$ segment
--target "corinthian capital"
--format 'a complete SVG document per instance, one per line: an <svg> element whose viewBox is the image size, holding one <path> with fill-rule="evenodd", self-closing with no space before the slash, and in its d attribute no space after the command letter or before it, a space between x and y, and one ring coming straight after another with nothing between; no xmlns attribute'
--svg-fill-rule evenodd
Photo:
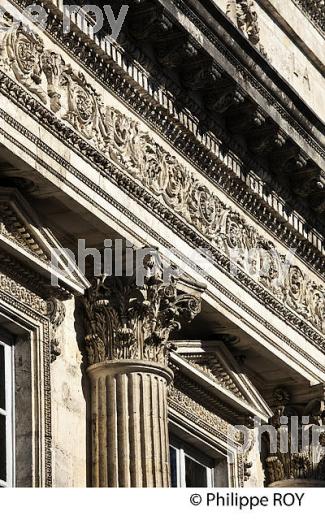
<svg viewBox="0 0 325 520"><path fill-rule="evenodd" d="M126 360L131 359L152 361L167 365L170 346L169 338L172 332L180 330L183 323L190 323L201 310L200 298L179 290L181 279L173 273L168 277L168 281L164 281L162 268L158 267L157 256L146 257L144 267L147 273L142 284L138 286L136 276L123 276L117 277L104 275L95 279L84 300L85 310L86 346L89 365L110 360Z"/></svg>

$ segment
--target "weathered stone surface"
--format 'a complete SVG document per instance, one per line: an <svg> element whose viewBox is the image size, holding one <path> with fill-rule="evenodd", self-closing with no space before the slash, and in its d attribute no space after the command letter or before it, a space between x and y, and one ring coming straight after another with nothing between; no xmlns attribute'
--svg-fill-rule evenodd
<svg viewBox="0 0 325 520"><path fill-rule="evenodd" d="M169 433L204 456L214 468L216 485L238 487L293 484L320 485L324 480L324 458L314 460L301 454L260 453L252 438L252 415L256 414L264 424L282 413L310 416L310 425L324 422L325 344L324 233L325 195L322 105L324 60L321 22L304 0L285 2L278 0L133 1L118 43L94 37L90 19L76 18L72 33L64 38L60 16L62 0L56 0L49 5L49 27L30 32L7 17L1 19L0 54L0 326L14 339L15 395L16 486L71 487L166 487L170 486ZM144 283L138 288L133 277L102 275L90 288L91 264L71 270L81 239L101 255L105 239L114 244L115 238L127 240L138 249L150 245L182 272L167 282L154 269L150 256ZM51 285L53 247L60 257L58 283ZM249 447L243 455L241 426L249 426ZM279 406L277 399L290 395L290 407ZM3 5L17 15L17 7L5 0ZM24 8L25 0L15 2Z"/></svg>

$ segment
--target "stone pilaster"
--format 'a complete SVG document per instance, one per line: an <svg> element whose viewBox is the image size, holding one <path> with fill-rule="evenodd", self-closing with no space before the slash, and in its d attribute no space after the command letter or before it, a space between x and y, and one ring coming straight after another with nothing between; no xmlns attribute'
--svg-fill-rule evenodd
<svg viewBox="0 0 325 520"><path fill-rule="evenodd" d="M168 367L168 359L170 348L169 338L171 331L180 329L182 321L191 321L200 309L199 299L194 296L178 292L178 279L173 276L166 283L151 257L147 262L148 269L142 285L137 285L135 277L103 277L95 281L94 285L88 292L85 302L86 318L85 323L87 331L86 344L89 365L87 369L91 387L92 457L92 487L169 487L169 447L167 413L167 390L173 374Z"/></svg>

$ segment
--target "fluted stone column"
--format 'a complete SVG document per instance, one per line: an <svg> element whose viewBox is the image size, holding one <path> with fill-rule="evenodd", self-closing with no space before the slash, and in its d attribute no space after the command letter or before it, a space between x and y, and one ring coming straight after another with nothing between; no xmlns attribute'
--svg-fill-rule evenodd
<svg viewBox="0 0 325 520"><path fill-rule="evenodd" d="M168 367L168 357L170 349L169 336L171 331L180 328L182 321L190 322L200 309L200 302L197 297L179 292L177 281L174 276L166 284L150 259L148 273L142 286L138 286L134 277L104 277L96 280L85 299L86 321L86 345L88 357L88 374L91 386L92 487L166 487L170 486L169 467L169 449L167 407L167 390L173 376L172 372Z"/></svg>
<svg viewBox="0 0 325 520"><path fill-rule="evenodd" d="M169 487L169 469L168 460L169 448L167 424L167 387L172 379L172 372L155 363L127 360L123 362L115 361L93 365L88 371L91 382L92 416L92 482L94 487Z"/></svg>

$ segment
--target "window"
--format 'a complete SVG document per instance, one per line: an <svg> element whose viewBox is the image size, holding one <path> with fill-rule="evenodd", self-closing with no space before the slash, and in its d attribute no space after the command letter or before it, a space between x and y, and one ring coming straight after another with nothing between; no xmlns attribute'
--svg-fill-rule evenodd
<svg viewBox="0 0 325 520"><path fill-rule="evenodd" d="M199 451L184 443L176 439L172 439L170 447L171 487L186 487L190 488L213 487L214 483L215 461L207 457Z"/></svg>
<svg viewBox="0 0 325 520"><path fill-rule="evenodd" d="M13 348L9 341L3 339L4 335L0 333L0 487L12 487L14 480L14 444L13 427L14 423L13 418Z"/></svg>

